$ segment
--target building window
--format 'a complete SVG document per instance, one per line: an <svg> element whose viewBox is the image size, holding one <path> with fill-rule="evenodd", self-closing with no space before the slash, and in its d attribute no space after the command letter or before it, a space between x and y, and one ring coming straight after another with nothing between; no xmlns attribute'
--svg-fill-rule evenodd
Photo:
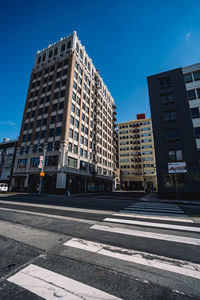
<svg viewBox="0 0 200 300"><path fill-rule="evenodd" d="M200 127L195 127L194 130L195 130L195 134L196 138L200 138Z"/></svg>
<svg viewBox="0 0 200 300"><path fill-rule="evenodd" d="M72 138L73 138L73 131L70 127L69 132L69 137Z"/></svg>
<svg viewBox="0 0 200 300"><path fill-rule="evenodd" d="M61 135L61 127L57 127L56 130L56 134L54 135L59 136Z"/></svg>
<svg viewBox="0 0 200 300"><path fill-rule="evenodd" d="M54 56L57 55L58 51L58 48L55 48L54 52Z"/></svg>
<svg viewBox="0 0 200 300"><path fill-rule="evenodd" d="M200 71L196 71L198 72L193 72L193 76L195 81L200 80Z"/></svg>
<svg viewBox="0 0 200 300"><path fill-rule="evenodd" d="M53 53L51 49L49 52L49 58L51 58Z"/></svg>
<svg viewBox="0 0 200 300"><path fill-rule="evenodd" d="M46 135L46 131L41 131L41 137L40 135L41 140L43 137L44 139Z"/></svg>
<svg viewBox="0 0 200 300"><path fill-rule="evenodd" d="M65 44L63 44L61 48L61 52L63 52L65 49Z"/></svg>
<svg viewBox="0 0 200 300"><path fill-rule="evenodd" d="M199 117L200 117L200 114L199 107L193 107L195 108L191 108L191 112L192 118Z"/></svg>
<svg viewBox="0 0 200 300"><path fill-rule="evenodd" d="M83 156L83 148L80 148L80 156Z"/></svg>
<svg viewBox="0 0 200 300"><path fill-rule="evenodd" d="M51 124L55 123L56 119L56 116L51 116Z"/></svg>
<svg viewBox="0 0 200 300"><path fill-rule="evenodd" d="M58 164L58 156L56 155L52 155L54 156L47 156L45 159L45 166L57 166Z"/></svg>
<svg viewBox="0 0 200 300"><path fill-rule="evenodd" d="M48 113L48 111L49 107L45 107L44 112L44 114Z"/></svg>
<svg viewBox="0 0 200 300"><path fill-rule="evenodd" d="M200 88L196 90L197 92L197 97L200 98Z"/></svg>
<svg viewBox="0 0 200 300"><path fill-rule="evenodd" d="M59 114L57 118L57 122L62 122L62 119L63 115L61 114Z"/></svg>
<svg viewBox="0 0 200 300"><path fill-rule="evenodd" d="M54 129L50 129L49 132L49 137L54 137Z"/></svg>
<svg viewBox="0 0 200 300"><path fill-rule="evenodd" d="M71 106L71 110L74 114L75 110L75 105L73 103Z"/></svg>
<svg viewBox="0 0 200 300"><path fill-rule="evenodd" d="M64 102L60 102L59 105L59 109L58 107L59 110L64 108Z"/></svg>
<svg viewBox="0 0 200 300"><path fill-rule="evenodd" d="M178 184L178 186L179 190L180 189L185 187L185 179L184 174L164 174L164 184L165 188L173 188L175 189Z"/></svg>
<svg viewBox="0 0 200 300"><path fill-rule="evenodd" d="M76 100L76 95L73 91L72 95L72 99L75 100Z"/></svg>
<svg viewBox="0 0 200 300"><path fill-rule="evenodd" d="M57 111L57 104L53 104L52 109L52 111Z"/></svg>
<svg viewBox="0 0 200 300"><path fill-rule="evenodd" d="M40 157L33 157L35 158L31 158L30 167L38 167L40 161Z"/></svg>
<svg viewBox="0 0 200 300"><path fill-rule="evenodd" d="M68 167L77 168L77 159L73 158L68 156Z"/></svg>
<svg viewBox="0 0 200 300"><path fill-rule="evenodd" d="M78 146L76 145L74 145L74 153L77 154L78 154Z"/></svg>
<svg viewBox="0 0 200 300"><path fill-rule="evenodd" d="M27 146L26 149L26 154L29 154L30 152L30 146Z"/></svg>
<svg viewBox="0 0 200 300"><path fill-rule="evenodd" d="M182 161L183 159L182 150L169 150L168 153L168 157L170 162Z"/></svg>
<svg viewBox="0 0 200 300"><path fill-rule="evenodd" d="M37 153L38 147L37 143L36 145L35 143L33 146L33 153Z"/></svg>
<svg viewBox="0 0 200 300"><path fill-rule="evenodd" d="M80 116L80 111L77 107L76 109L76 115L79 116Z"/></svg>
<svg viewBox="0 0 200 300"><path fill-rule="evenodd" d="M192 77L191 73L186 74L184 75L184 79L185 83L188 83L193 81L192 78Z"/></svg>
<svg viewBox="0 0 200 300"><path fill-rule="evenodd" d="M74 117L72 116L71 115L70 120L71 125L74 125Z"/></svg>
<svg viewBox="0 0 200 300"><path fill-rule="evenodd" d="M36 127L40 127L41 125L41 120L37 120Z"/></svg>
<svg viewBox="0 0 200 300"><path fill-rule="evenodd" d="M65 59L63 65L65 65L63 66L68 65L68 59Z"/></svg>
<svg viewBox="0 0 200 300"><path fill-rule="evenodd" d="M18 168L25 168L27 163L27 159L19 159L17 165Z"/></svg>
<svg viewBox="0 0 200 300"><path fill-rule="evenodd" d="M100 174L102 173L102 168L101 167L97 167L97 173Z"/></svg>
<svg viewBox="0 0 200 300"><path fill-rule="evenodd" d="M168 140L176 139L180 138L180 134L178 129L171 129L166 131L166 135Z"/></svg>
<svg viewBox="0 0 200 300"><path fill-rule="evenodd" d="M87 158L88 157L88 153L85 149L84 151L84 157Z"/></svg>
<svg viewBox="0 0 200 300"><path fill-rule="evenodd" d="M48 151L52 151L53 147L53 143L51 142L48 143L48 148L47 149Z"/></svg>
<svg viewBox="0 0 200 300"><path fill-rule="evenodd" d="M21 147L20 150L20 155L23 155L24 153L24 147Z"/></svg>
<svg viewBox="0 0 200 300"><path fill-rule="evenodd" d="M47 118L44 118L42 122L42 125L45 126L46 126L47 122Z"/></svg>
<svg viewBox="0 0 200 300"><path fill-rule="evenodd" d="M171 111L167 112L164 112L163 117L164 121L169 121L177 119L176 118L176 111Z"/></svg>
<svg viewBox="0 0 200 300"><path fill-rule="evenodd" d="M163 105L164 104L173 103L174 101L174 94L170 93L170 94L161 95L161 100Z"/></svg>
<svg viewBox="0 0 200 300"><path fill-rule="evenodd" d="M55 150L59 150L60 146L60 141L56 141L54 147Z"/></svg>
<svg viewBox="0 0 200 300"><path fill-rule="evenodd" d="M79 133L75 132L74 135L74 140L77 141L78 141L79 137Z"/></svg>
<svg viewBox="0 0 200 300"><path fill-rule="evenodd" d="M79 128L79 121L77 120L75 120L75 127L78 128Z"/></svg>
<svg viewBox="0 0 200 300"><path fill-rule="evenodd" d="M191 100L196 99L196 95L195 90L189 90L188 92L187 90L187 95L189 100Z"/></svg>
<svg viewBox="0 0 200 300"><path fill-rule="evenodd" d="M159 79L160 85L160 87L165 87L170 85L171 84L171 80L170 77L164 77L166 78Z"/></svg>
<svg viewBox="0 0 200 300"><path fill-rule="evenodd" d="M68 151L71 152L72 152L72 143L68 142Z"/></svg>
<svg viewBox="0 0 200 300"><path fill-rule="evenodd" d="M84 144L84 138L85 137L81 136L80 143L83 144Z"/></svg>

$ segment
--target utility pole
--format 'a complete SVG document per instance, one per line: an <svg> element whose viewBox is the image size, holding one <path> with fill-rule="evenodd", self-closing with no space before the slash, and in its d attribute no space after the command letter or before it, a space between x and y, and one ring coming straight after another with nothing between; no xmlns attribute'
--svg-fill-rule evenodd
<svg viewBox="0 0 200 300"><path fill-rule="evenodd" d="M41 147L39 148L43 150L43 161L42 166L41 170L42 168L40 175L40 181L39 190L39 194L41 194L42 186L42 180L44 176L44 172L42 171L44 171L45 159L46 154L46 150L45 146L43 147Z"/></svg>
<svg viewBox="0 0 200 300"><path fill-rule="evenodd" d="M177 174L176 170L174 170L175 172L175 181L176 191L176 195L178 201L179 198L179 194L178 187Z"/></svg>

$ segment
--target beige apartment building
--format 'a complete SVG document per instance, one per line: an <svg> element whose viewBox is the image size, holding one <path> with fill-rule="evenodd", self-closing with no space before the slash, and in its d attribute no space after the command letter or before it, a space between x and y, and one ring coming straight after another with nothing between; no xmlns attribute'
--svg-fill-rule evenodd
<svg viewBox="0 0 200 300"><path fill-rule="evenodd" d="M43 187L44 191L53 192L57 191L64 192L69 189L73 193L93 191L106 191L111 190L114 179L116 149L114 140L115 132L115 107L114 100L95 66L75 32L73 34L37 52L30 80L21 128L14 168L12 186L18 190L36 191L39 181L41 169L39 167L41 156L45 157Z"/></svg>
<svg viewBox="0 0 200 300"><path fill-rule="evenodd" d="M120 180L120 185L122 189L131 190L138 190L152 188L156 188L157 184L156 178L155 157L153 137L152 126L150 118L145 118L145 114L137 115L137 120L134 120L118 124L118 148L119 158Z"/></svg>

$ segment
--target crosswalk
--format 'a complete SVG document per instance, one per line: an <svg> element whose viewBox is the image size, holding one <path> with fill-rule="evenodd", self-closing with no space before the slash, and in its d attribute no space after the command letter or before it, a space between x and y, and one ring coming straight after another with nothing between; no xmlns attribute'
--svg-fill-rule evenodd
<svg viewBox="0 0 200 300"><path fill-rule="evenodd" d="M175 204L168 204L153 202L140 202L138 203L134 203L129 206L124 208L125 209L120 210L120 212L124 212L132 214L141 214L159 215L164 216L187 217L187 216L183 210L179 205Z"/></svg>
<svg viewBox="0 0 200 300"><path fill-rule="evenodd" d="M70 238L62 244L62 252L67 251L74 254L74 258L80 259L84 257L84 261L94 263L95 259L103 267L107 267L107 261L111 260L117 271L121 271L122 263L129 263L129 267L124 268L134 276L137 269L137 281L138 279L138 265L141 275L141 280L145 282L145 275L148 279L148 283L157 283L157 276L162 276L162 285L168 287L170 284L168 279L172 280L171 287L176 291L185 293L184 286L184 282L187 281L192 285L199 285L200 281L200 258L193 256L200 252L200 226L192 221L178 205L172 204L165 204L150 202L146 203L142 202L140 203L135 203L121 210L110 215L94 225L89 225L89 239L74 237ZM83 299L108 299L112 300L123 299L110 294L91 286L36 265L31 264L8 278L8 281L21 287L45 299L68 299L72 300ZM178 276L178 283L172 279ZM181 281L183 290L179 291ZM194 291L195 297L198 292Z"/></svg>

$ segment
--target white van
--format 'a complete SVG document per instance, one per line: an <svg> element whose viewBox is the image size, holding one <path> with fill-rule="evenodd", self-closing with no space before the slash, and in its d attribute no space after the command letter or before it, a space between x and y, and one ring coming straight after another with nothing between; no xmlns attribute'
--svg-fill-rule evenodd
<svg viewBox="0 0 200 300"><path fill-rule="evenodd" d="M0 183L0 192L7 192L8 190L8 184L6 183Z"/></svg>

